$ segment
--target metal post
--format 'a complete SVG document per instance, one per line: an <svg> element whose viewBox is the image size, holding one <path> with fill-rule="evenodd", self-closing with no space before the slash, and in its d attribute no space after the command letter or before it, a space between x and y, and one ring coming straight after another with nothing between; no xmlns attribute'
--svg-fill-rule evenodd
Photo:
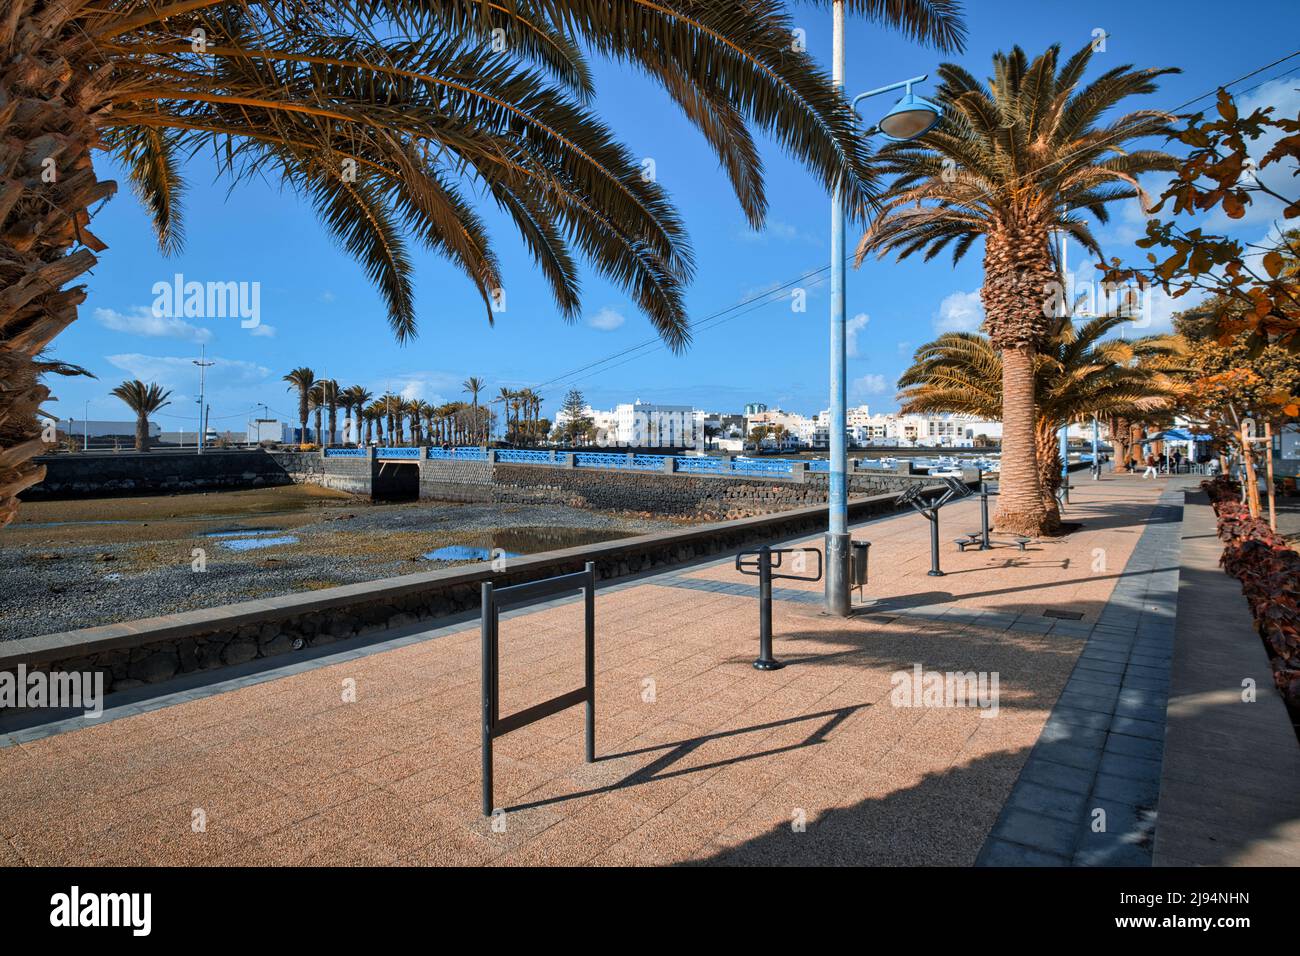
<svg viewBox="0 0 1300 956"><path fill-rule="evenodd" d="M944 572L940 569L939 546L939 521L938 508L933 508L927 515L930 521L932 566L927 576L944 576Z"/></svg>
<svg viewBox="0 0 1300 956"><path fill-rule="evenodd" d="M773 658L772 643L772 601L771 548L763 545L759 551L760 652L758 659L752 664L758 670L775 670L785 666Z"/></svg>
<svg viewBox="0 0 1300 956"><path fill-rule="evenodd" d="M1100 480L1101 466L1099 459L1099 423L1096 415L1094 415L1092 442L1092 452L1093 476L1094 480Z"/></svg>
<svg viewBox="0 0 1300 956"><path fill-rule="evenodd" d="M987 481L981 481L981 519L982 541L980 550L991 550L988 504L989 494Z"/></svg>
<svg viewBox="0 0 1300 956"><path fill-rule="evenodd" d="M842 184L837 181L832 198L831 232L830 403L830 457L828 479L828 529L825 539L826 574L825 593L825 609L828 614L843 617L850 615L851 605L849 570L850 549L847 512L847 448L846 444L847 400L846 384L845 221ZM845 80L845 8L843 0L836 0L833 9L833 84L842 90Z"/></svg>
<svg viewBox="0 0 1300 956"><path fill-rule="evenodd" d="M493 699L496 683L494 667L495 659L494 647L495 643L493 603L493 584L484 581L481 586L481 605L482 609L481 626L482 770L482 807L484 816L491 816L493 809L493 767L492 744Z"/></svg>
<svg viewBox="0 0 1300 956"><path fill-rule="evenodd" d="M1062 461L1062 494L1064 503L1069 503L1069 493L1068 424L1061 428L1059 437L1060 447L1060 454Z"/></svg>
<svg viewBox="0 0 1300 956"><path fill-rule="evenodd" d="M595 579L595 562L586 562L585 567L587 581L584 590L585 614L585 686L587 695L585 713L586 747L586 763L595 763Z"/></svg>

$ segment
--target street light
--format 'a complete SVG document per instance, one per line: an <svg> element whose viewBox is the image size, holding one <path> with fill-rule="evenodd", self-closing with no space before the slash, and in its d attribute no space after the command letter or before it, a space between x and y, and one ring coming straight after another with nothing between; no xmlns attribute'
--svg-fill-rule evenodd
<svg viewBox="0 0 1300 956"><path fill-rule="evenodd" d="M837 183L832 200L831 275L830 430L830 456L828 480L828 529L825 539L826 574L825 581L825 609L828 614L845 617L851 612L847 479L846 301L845 219L842 186ZM912 86L927 79L925 74L860 94L852 100L853 111L866 98L901 89L905 93L874 129L893 142L913 139L931 130L942 118L942 108L912 93ZM833 80L835 86L842 90L845 80L844 0L836 0L834 5Z"/></svg>

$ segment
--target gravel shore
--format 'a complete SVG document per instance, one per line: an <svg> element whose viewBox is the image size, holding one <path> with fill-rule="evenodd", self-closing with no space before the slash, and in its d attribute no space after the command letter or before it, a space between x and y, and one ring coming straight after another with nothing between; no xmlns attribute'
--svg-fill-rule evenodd
<svg viewBox="0 0 1300 956"><path fill-rule="evenodd" d="M662 520L543 505L467 505L430 502L384 505L303 486L245 492L87 501L34 503L23 508L18 521L0 534L0 640L8 640L392 576L479 560L494 549L523 554L661 530L678 525ZM424 557L443 548L439 561Z"/></svg>

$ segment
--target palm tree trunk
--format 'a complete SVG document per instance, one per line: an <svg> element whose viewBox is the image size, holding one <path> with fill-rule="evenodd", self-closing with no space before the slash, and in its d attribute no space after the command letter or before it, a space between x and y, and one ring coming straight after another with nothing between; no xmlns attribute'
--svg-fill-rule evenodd
<svg viewBox="0 0 1300 956"><path fill-rule="evenodd" d="M142 412L137 415L137 419L135 433L135 448L137 452L145 452L149 451L149 438L148 419L147 414Z"/></svg>
<svg viewBox="0 0 1300 956"><path fill-rule="evenodd" d="M994 521L998 531L1037 537L1049 529L1036 457L1034 382L1034 347L1022 346L1003 349L1003 430L998 505Z"/></svg>
<svg viewBox="0 0 1300 956"><path fill-rule="evenodd" d="M115 194L116 183L97 180L89 152L97 137L94 125L105 97L91 87L98 82L93 72L71 70L58 45L67 43L66 21L75 14L49 4L6 3L1 28L7 46L0 74L0 123L4 173L0 183L0 529L16 516L19 493L44 479L45 468L30 461L44 450L37 410L51 395L40 379L43 368L36 356L77 317L77 308L86 297L85 285L69 285L94 266L105 244L88 231L89 208ZM57 180L49 181L49 169L57 170Z"/></svg>
<svg viewBox="0 0 1300 956"><path fill-rule="evenodd" d="M1059 434L1053 422L1039 422L1036 432L1036 447L1042 498L1049 529L1059 528L1061 516L1057 495L1062 483L1061 470L1062 466L1059 448Z"/></svg>

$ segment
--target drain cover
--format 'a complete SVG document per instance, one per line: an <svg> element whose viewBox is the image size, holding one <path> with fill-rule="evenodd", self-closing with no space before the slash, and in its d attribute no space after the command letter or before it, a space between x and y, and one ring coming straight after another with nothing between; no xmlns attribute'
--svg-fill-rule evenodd
<svg viewBox="0 0 1300 956"><path fill-rule="evenodd" d="M1083 617L1083 613L1050 608L1043 611L1044 616L1064 620L1081 620Z"/></svg>

